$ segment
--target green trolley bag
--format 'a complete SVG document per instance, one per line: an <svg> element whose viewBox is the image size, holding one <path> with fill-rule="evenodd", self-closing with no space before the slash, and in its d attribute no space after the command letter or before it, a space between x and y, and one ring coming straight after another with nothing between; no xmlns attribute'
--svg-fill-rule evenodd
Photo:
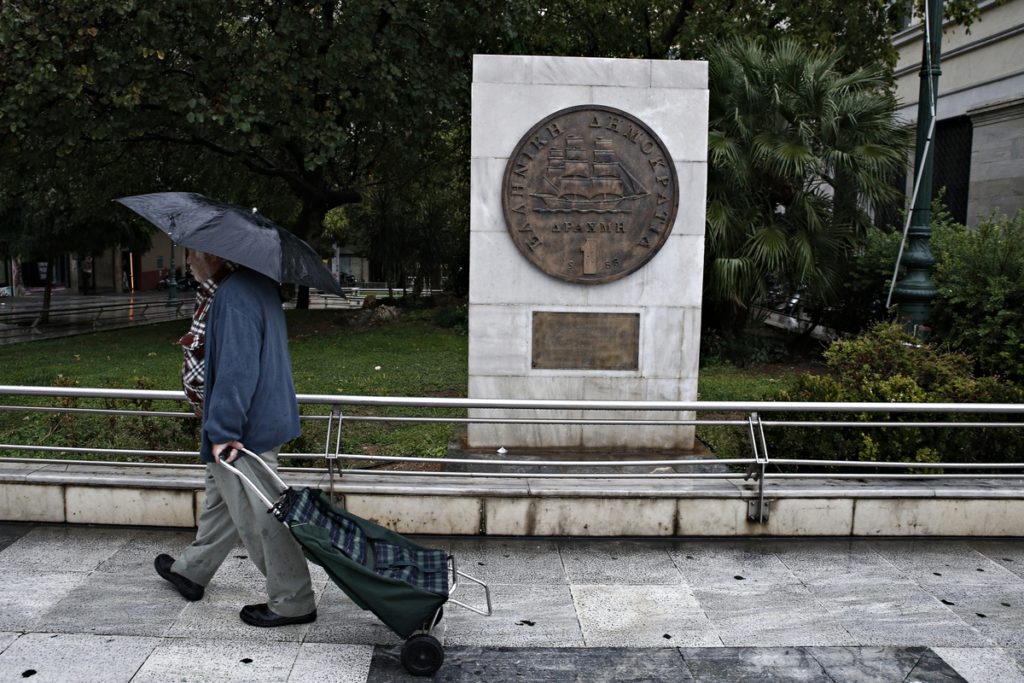
<svg viewBox="0 0 1024 683"><path fill-rule="evenodd" d="M433 675L443 662L444 654L441 644L431 633L443 616L442 606L449 602L486 616L492 613L489 587L481 581L458 570L453 557L442 550L423 547L395 532L332 505L329 496L321 490L308 488L296 490L286 485L263 460L247 449L238 449L262 464L281 488L275 503L238 469L222 461L222 465L235 474L263 501L278 520L287 526L309 560L323 567L334 583L360 608L371 611L387 626L406 641L402 648L401 661L408 671L416 675ZM486 600L486 611L452 599L460 577L483 586Z"/></svg>

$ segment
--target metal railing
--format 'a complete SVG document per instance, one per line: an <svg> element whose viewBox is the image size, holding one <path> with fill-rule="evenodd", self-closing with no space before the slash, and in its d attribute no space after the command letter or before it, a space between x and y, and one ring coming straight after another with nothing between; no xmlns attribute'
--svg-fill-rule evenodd
<svg viewBox="0 0 1024 683"><path fill-rule="evenodd" d="M307 412L300 417L306 423L326 423L323 452L286 453L292 459L398 463L423 462L422 455L394 456L344 452L343 427L365 421L398 424L470 424L619 426L624 427L728 426L745 428L749 436L751 457L723 459L663 458L636 460L524 460L513 457L463 458L444 459L447 464L532 466L537 468L572 467L595 469L596 473L550 474L546 476L698 477L737 476L732 474L685 472L618 475L600 471L626 466L730 465L751 467L765 475L768 464L802 467L831 467L891 469L1000 470L1024 470L1024 463L933 462L923 463L877 462L769 458L763 430L781 428L995 429L1016 431L1024 427L1024 404L749 402L692 401L606 401L437 398L301 394L298 399L301 406L319 408L320 412ZM182 391L173 391L0 385L0 413L130 416L181 420L194 418L190 411L172 409L177 404L185 405ZM0 453L25 452L108 455L174 459L194 458L194 451L0 443ZM829 414L849 415L851 419L768 419L764 416L780 413ZM824 474L791 472L771 474L776 477L853 476L862 478L873 475L834 473ZM499 417L465 417L466 410L505 410ZM906 415L954 416L959 420L907 420ZM645 414L665 412L665 419L622 418L621 414ZM514 417L521 410L556 413L554 417ZM585 411L585 417L569 419L557 415L565 411ZM958 419L967 416L1004 416L1002 421ZM76 402L96 398L105 405L80 407ZM116 401L135 401L144 407L120 407ZM459 411L460 415L436 415L439 408ZM914 473L914 477L942 477L944 473ZM422 414L387 414L395 408ZM480 473L489 476L510 476L504 473ZM878 419L864 420L866 414L877 415ZM601 416L614 410L616 417ZM155 409L152 402L167 404ZM38 399L53 400L39 405ZM453 473L433 472L441 476Z"/></svg>
<svg viewBox="0 0 1024 683"><path fill-rule="evenodd" d="M366 297L373 296L380 298L388 297L389 293L386 283L376 282L369 282L343 286L344 298L333 294L313 290L310 294L310 309L354 309L361 308ZM395 297L403 297L408 293L411 297L411 292L405 292L400 288L391 290ZM442 292L442 290L424 290L420 295L424 297ZM295 302L291 302L289 307L293 306Z"/></svg>

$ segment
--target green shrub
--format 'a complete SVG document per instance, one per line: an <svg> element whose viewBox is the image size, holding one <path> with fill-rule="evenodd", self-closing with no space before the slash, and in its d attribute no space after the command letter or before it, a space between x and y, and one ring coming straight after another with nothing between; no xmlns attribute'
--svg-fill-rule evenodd
<svg viewBox="0 0 1024 683"><path fill-rule="evenodd" d="M823 402L1024 403L1024 389L994 377L974 377L969 357L918 341L896 324L882 323L858 337L833 343L824 355L830 374L801 376L793 388L781 390L775 398L780 401ZM770 454L777 458L910 462L1020 462L1024 452L1024 443L1019 430L972 428L788 428L766 431ZM949 421L991 422L1007 420L1005 415L885 414L869 413L857 414L778 414L777 419L925 422Z"/></svg>
<svg viewBox="0 0 1024 683"><path fill-rule="evenodd" d="M932 278L939 290L931 318L934 339L972 356L979 373L997 375L1019 382L1024 380L1024 210L1011 219L988 218L973 229L954 224L935 229L933 244L937 261Z"/></svg>

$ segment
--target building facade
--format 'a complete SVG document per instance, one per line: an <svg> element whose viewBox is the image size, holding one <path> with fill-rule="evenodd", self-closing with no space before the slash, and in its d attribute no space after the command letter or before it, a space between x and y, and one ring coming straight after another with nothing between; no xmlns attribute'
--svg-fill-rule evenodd
<svg viewBox="0 0 1024 683"><path fill-rule="evenodd" d="M1001 4L991 0L979 2L982 17L969 28L946 26L942 37L941 74L939 78L935 138L934 193L945 187L945 202L956 220L972 226L993 213L1011 215L1024 208L1024 0L1007 0ZM892 40L900 55L896 68L896 92L900 105L898 116L910 125L916 124L922 63L923 25L916 19Z"/></svg>

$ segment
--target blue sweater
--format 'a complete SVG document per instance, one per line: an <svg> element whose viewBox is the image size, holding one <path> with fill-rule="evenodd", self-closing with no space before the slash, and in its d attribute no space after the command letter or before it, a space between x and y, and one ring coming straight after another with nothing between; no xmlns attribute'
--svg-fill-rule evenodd
<svg viewBox="0 0 1024 683"><path fill-rule="evenodd" d="M275 283L265 276L241 267L219 286L212 301L207 322L205 349L205 382L201 457L206 462L213 462L211 444L237 440L256 453L267 451L295 438L300 434L298 407L292 378L285 319Z"/></svg>

